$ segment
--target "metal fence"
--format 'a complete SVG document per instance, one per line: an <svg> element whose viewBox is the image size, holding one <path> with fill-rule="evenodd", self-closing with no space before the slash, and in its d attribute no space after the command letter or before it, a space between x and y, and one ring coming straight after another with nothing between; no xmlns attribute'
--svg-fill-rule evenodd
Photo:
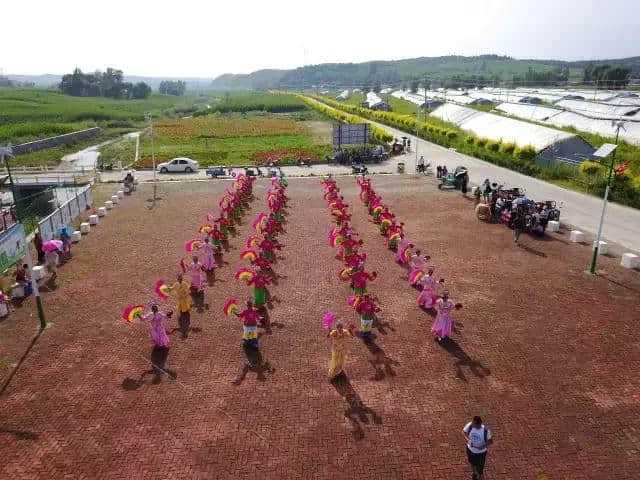
<svg viewBox="0 0 640 480"><path fill-rule="evenodd" d="M39 222L38 227L43 241L47 241L53 239L59 228L69 226L88 206L92 205L92 194L90 185L79 190L75 196L63 204L51 214Z"/></svg>

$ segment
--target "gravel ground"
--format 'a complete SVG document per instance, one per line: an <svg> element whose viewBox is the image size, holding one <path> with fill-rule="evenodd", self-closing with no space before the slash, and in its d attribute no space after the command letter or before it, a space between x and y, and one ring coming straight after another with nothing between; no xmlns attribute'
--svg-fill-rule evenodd
<svg viewBox="0 0 640 480"><path fill-rule="evenodd" d="M245 299L250 290L232 278L253 217L265 207L266 180L257 181L253 203L206 291L205 306L192 313L192 330L185 341L174 331L166 366L178 376L155 385L147 374L151 346L147 324L124 325L119 316L125 304L149 301L156 279L174 277L183 247L229 183L222 182L166 183L159 188L160 201L150 203L151 186L141 185L74 249L73 259L61 268L57 289L42 292L51 325L35 343L0 399L0 478L265 478L363 478L379 479L468 478L461 427L478 413L494 431L495 443L487 459L487 479L637 479L640 446L639 395L635 378L640 362L637 303L640 286L639 273L619 268L616 260L602 257L598 277L585 275L591 248L568 243L567 234L552 234L542 239L524 236L518 248L506 227L476 221L472 202L453 192L438 192L432 180L413 176L374 176L375 186L406 226L407 236L424 248L464 309L456 312L456 332L448 345L440 347L428 333L433 319L417 307L417 292L406 284L406 271L396 264L359 201L353 176L337 180L352 210L354 227L366 244L368 269L380 273L369 289L380 298L382 309L372 345L351 340L346 368L348 379L333 386L325 380L330 348L320 328L323 314L331 309L349 321L358 320L345 304L349 286L337 278L340 265L325 238L331 223L318 178L290 179L290 210L276 268L279 278L271 290L270 330L262 330L260 345L266 367L248 370L240 343L241 323L224 317L220 309L229 295ZM38 325L31 299L0 323L0 354L6 371L26 350Z"/></svg>

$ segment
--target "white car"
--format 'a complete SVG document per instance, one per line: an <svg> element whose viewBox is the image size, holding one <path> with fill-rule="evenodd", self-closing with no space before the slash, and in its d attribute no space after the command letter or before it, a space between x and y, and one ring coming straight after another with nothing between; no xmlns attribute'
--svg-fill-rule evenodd
<svg viewBox="0 0 640 480"><path fill-rule="evenodd" d="M187 173L196 172L199 170L199 165L197 161L184 157L175 158L168 162L158 164L157 169L160 173L177 172L183 172Z"/></svg>

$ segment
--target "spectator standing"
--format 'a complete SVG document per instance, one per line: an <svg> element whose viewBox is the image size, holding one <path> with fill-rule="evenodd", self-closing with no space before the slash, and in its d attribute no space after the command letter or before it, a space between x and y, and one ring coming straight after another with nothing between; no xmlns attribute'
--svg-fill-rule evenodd
<svg viewBox="0 0 640 480"><path fill-rule="evenodd" d="M463 432L467 442L466 448L468 461L472 469L472 480L483 480L483 475L487 452L487 447L493 443L491 430L483 424L481 417L475 416L472 422L467 423L463 428Z"/></svg>
<svg viewBox="0 0 640 480"><path fill-rule="evenodd" d="M44 258L43 241L41 236L39 232L36 232L33 240L34 246L37 252L38 264L41 264L40 265L44 263Z"/></svg>

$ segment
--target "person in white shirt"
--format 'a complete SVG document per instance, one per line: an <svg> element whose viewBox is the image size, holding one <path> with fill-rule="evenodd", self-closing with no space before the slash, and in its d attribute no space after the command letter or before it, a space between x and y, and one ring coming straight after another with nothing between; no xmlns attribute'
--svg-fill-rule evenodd
<svg viewBox="0 0 640 480"><path fill-rule="evenodd" d="M418 168L418 173L423 173L425 169L425 161L424 156L420 156L420 157L417 164Z"/></svg>
<svg viewBox="0 0 640 480"><path fill-rule="evenodd" d="M483 424L481 417L475 416L472 422L467 423L463 429L463 433L467 441L467 455L468 461L472 468L472 480L483 480L483 474L487 451L487 447L493 443L492 436L490 429Z"/></svg>

